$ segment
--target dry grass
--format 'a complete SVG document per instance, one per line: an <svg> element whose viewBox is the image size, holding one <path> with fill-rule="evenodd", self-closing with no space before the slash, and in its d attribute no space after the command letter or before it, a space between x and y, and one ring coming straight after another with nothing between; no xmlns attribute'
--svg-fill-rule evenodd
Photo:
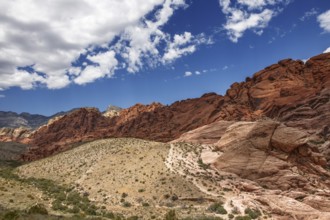
<svg viewBox="0 0 330 220"><path fill-rule="evenodd" d="M6 179L0 177L0 191L1 205L6 208L11 209L11 208L20 209L25 209L37 203L42 203L47 204L47 199L43 194L41 191L34 187L14 180Z"/></svg>
<svg viewBox="0 0 330 220"><path fill-rule="evenodd" d="M143 216L147 219L153 216L159 216L160 213L165 213L170 208L178 209L179 213L187 214L197 212L205 212L209 202L202 203L201 198L212 198L204 201L212 201L218 198L201 191L199 187L193 182L184 176L170 170L164 163L169 155L170 145L166 144L135 139L126 139L111 139L101 140L85 144L72 150L22 166L17 169L17 173L21 176L51 179L59 183L72 184L79 191L83 194L87 194L92 201L95 201L98 206L103 206L108 210L125 214Z"/></svg>

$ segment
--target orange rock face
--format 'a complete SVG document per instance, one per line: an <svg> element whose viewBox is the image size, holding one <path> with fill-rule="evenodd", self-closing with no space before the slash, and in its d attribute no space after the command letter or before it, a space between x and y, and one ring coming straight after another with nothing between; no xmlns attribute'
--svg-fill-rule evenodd
<svg viewBox="0 0 330 220"><path fill-rule="evenodd" d="M97 109L79 109L36 131L31 138L30 144L34 146L23 158L28 161L44 157L66 149L73 143L107 137L134 137L165 142L177 139L184 133L205 125L220 121L254 121L261 118L268 117L281 122L290 127L297 127L318 135L325 139L329 139L330 135L330 52L312 58L305 63L289 59L283 60L258 72L251 78L247 78L245 82L235 83L227 91L225 97L212 93L206 94L199 98L185 100L176 102L168 106L164 106L158 103L147 105L138 104L130 108L122 110L119 115L111 118L106 118Z"/></svg>

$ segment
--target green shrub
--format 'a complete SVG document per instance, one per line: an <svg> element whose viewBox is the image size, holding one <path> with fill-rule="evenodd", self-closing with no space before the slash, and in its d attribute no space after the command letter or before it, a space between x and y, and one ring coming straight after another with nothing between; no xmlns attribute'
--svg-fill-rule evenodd
<svg viewBox="0 0 330 220"><path fill-rule="evenodd" d="M67 209L67 207L63 205L61 201L57 200L54 200L52 203L52 209L56 211L57 210L63 211Z"/></svg>
<svg viewBox="0 0 330 220"><path fill-rule="evenodd" d="M102 215L107 218L114 219L115 217L115 215L111 212L107 212Z"/></svg>
<svg viewBox="0 0 330 220"><path fill-rule="evenodd" d="M11 211L10 211L4 214L3 219L6 220L15 220L19 218L20 216L19 211L15 210Z"/></svg>
<svg viewBox="0 0 330 220"><path fill-rule="evenodd" d="M125 198L129 195L126 193L122 193L121 197L124 198Z"/></svg>
<svg viewBox="0 0 330 220"><path fill-rule="evenodd" d="M74 214L79 213L80 210L79 207L78 208L75 204L71 209L68 210L68 212L72 213L76 213Z"/></svg>
<svg viewBox="0 0 330 220"><path fill-rule="evenodd" d="M175 194L171 196L171 200L174 201L178 200L178 196Z"/></svg>
<svg viewBox="0 0 330 220"><path fill-rule="evenodd" d="M37 204L33 206L28 209L27 213L30 214L38 214L47 215L48 213L48 212L44 205L42 204Z"/></svg>
<svg viewBox="0 0 330 220"><path fill-rule="evenodd" d="M208 211L213 212L219 214L227 214L227 212L224 207L223 207L221 203L215 203L211 204L208 208Z"/></svg>
<svg viewBox="0 0 330 220"><path fill-rule="evenodd" d="M245 214L246 214L252 218L250 219L257 219L260 215L261 217L261 212L259 210L255 209L246 208L245 210Z"/></svg>
<svg viewBox="0 0 330 220"><path fill-rule="evenodd" d="M81 201L81 197L79 193L74 191L70 192L67 196L67 200L73 204L77 204Z"/></svg>
<svg viewBox="0 0 330 220"><path fill-rule="evenodd" d="M178 218L177 218L175 210L169 210L165 215L164 220L178 220Z"/></svg>
<svg viewBox="0 0 330 220"><path fill-rule="evenodd" d="M187 217L181 220L222 220L224 219L220 217L206 216L196 216L192 217Z"/></svg>
<svg viewBox="0 0 330 220"><path fill-rule="evenodd" d="M247 215L245 216L237 216L236 215L235 220L251 220L251 217Z"/></svg>
<svg viewBox="0 0 330 220"><path fill-rule="evenodd" d="M201 158L199 158L198 161L197 160L199 166L203 169L208 169L210 166L210 164L205 164Z"/></svg>
<svg viewBox="0 0 330 220"><path fill-rule="evenodd" d="M131 203L130 203L126 201L124 202L123 203L123 207L131 207Z"/></svg>

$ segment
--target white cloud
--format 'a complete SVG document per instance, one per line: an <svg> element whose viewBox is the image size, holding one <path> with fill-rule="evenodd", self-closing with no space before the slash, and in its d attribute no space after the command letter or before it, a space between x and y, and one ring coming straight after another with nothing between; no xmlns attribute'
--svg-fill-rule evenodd
<svg viewBox="0 0 330 220"><path fill-rule="evenodd" d="M14 73L10 74L3 74L1 75L0 88L7 88L12 86L16 86L21 88L22 89L26 90L34 88L34 86L38 83L43 83L47 80L35 73L30 73L24 70L15 70Z"/></svg>
<svg viewBox="0 0 330 220"><path fill-rule="evenodd" d="M74 80L75 83L81 85L88 83L94 82L97 79L105 77L112 77L114 73L114 71L118 63L117 59L115 57L115 52L111 50L111 51L106 52L95 55L88 55L86 58L96 64L94 66L90 65L88 66L78 74L78 76ZM73 75L77 75L77 70L73 69L72 73Z"/></svg>
<svg viewBox="0 0 330 220"><path fill-rule="evenodd" d="M318 14L318 10L316 8L312 8L311 10L305 12L303 16L299 18L301 21L304 21L317 14Z"/></svg>
<svg viewBox="0 0 330 220"><path fill-rule="evenodd" d="M5 95L1 94L0 93L0 98L5 98Z"/></svg>
<svg viewBox="0 0 330 220"><path fill-rule="evenodd" d="M4 90L14 86L24 89L30 89L40 86L46 86L51 89L57 89L65 87L72 83L85 84L103 77L112 77L116 69L124 68L133 73L146 66L154 67L158 65L167 63L194 52L199 44L209 44L210 40L202 34L195 36L188 32L172 36L162 31L162 27L166 24L177 9L187 7L185 0L149 0L143 1L119 0L61 0L53 1L17 0L15 1L0 1L0 7L2 11L0 18L0 89ZM81 65L76 64L72 65L82 54L88 62L82 61ZM33 70L24 71L20 68L28 66ZM159 50L160 45L165 46L167 51ZM152 18L148 20L144 17L148 14Z"/></svg>
<svg viewBox="0 0 330 220"><path fill-rule="evenodd" d="M229 68L226 64L222 69L223 70L227 70Z"/></svg>
<svg viewBox="0 0 330 220"><path fill-rule="evenodd" d="M329 47L322 53L330 53L330 47Z"/></svg>
<svg viewBox="0 0 330 220"><path fill-rule="evenodd" d="M197 75L200 75L202 73L199 71L195 71L196 76Z"/></svg>
<svg viewBox="0 0 330 220"><path fill-rule="evenodd" d="M330 10L327 11L321 14L317 17L317 19L321 28L324 29L325 32L330 32Z"/></svg>
<svg viewBox="0 0 330 220"><path fill-rule="evenodd" d="M232 42L238 42L238 39L242 37L245 31L251 29L255 34L260 35L263 33L263 29L267 27L270 20L280 12L280 9L276 8L276 9L272 6L279 5L284 5L288 4L291 0L239 0L235 1L225 0L218 0L223 13L226 15L227 21L223 28L227 31L227 34Z"/></svg>
<svg viewBox="0 0 330 220"><path fill-rule="evenodd" d="M188 71L187 70L184 74L184 77L187 77L192 76L192 72Z"/></svg>

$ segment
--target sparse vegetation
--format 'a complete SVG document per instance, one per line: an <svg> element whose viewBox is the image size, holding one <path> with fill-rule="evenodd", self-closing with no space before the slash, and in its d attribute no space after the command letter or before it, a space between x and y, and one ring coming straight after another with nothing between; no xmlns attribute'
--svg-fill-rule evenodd
<svg viewBox="0 0 330 220"><path fill-rule="evenodd" d="M209 169L210 165L211 164L205 164L201 158L199 158L198 161L197 160L199 166L203 169Z"/></svg>
<svg viewBox="0 0 330 220"><path fill-rule="evenodd" d="M236 215L235 220L251 220L251 217L247 215L245 216L237 216Z"/></svg>
<svg viewBox="0 0 330 220"><path fill-rule="evenodd" d="M48 213L47 209L46 208L43 204L37 204L33 206L28 209L27 212L29 214L36 214L47 215Z"/></svg>
<svg viewBox="0 0 330 220"><path fill-rule="evenodd" d="M164 220L179 220L177 216L176 217L176 213L175 210L169 210L166 214L164 218Z"/></svg>
<svg viewBox="0 0 330 220"><path fill-rule="evenodd" d="M208 211L213 212L219 214L227 214L227 212L225 208L223 207L221 202L219 202L211 204L208 208Z"/></svg>
<svg viewBox="0 0 330 220"><path fill-rule="evenodd" d="M188 217L181 219L184 220L222 220L224 219L220 217L208 216L196 216L192 217Z"/></svg>
<svg viewBox="0 0 330 220"><path fill-rule="evenodd" d="M257 219L260 215L261 217L261 213L260 211L256 209L246 208L244 212L252 219Z"/></svg>

